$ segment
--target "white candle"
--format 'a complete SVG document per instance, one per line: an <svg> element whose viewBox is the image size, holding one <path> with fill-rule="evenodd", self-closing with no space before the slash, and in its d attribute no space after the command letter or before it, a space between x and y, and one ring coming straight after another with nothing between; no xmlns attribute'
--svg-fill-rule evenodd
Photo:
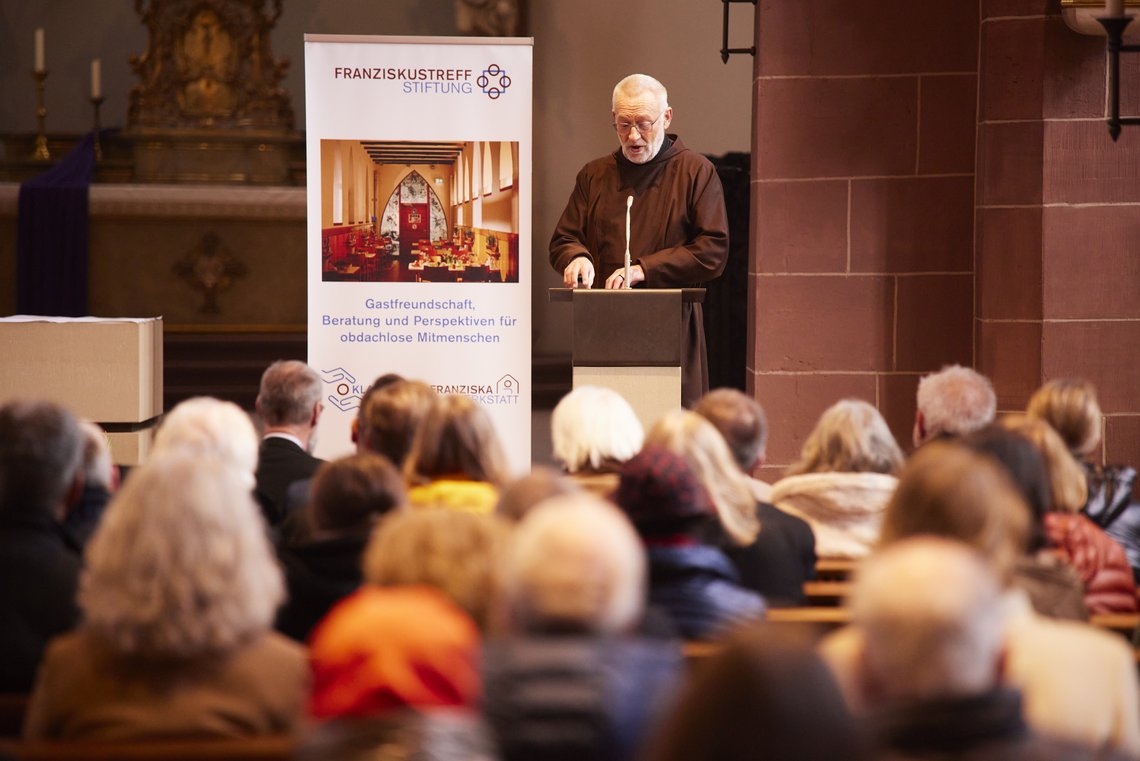
<svg viewBox="0 0 1140 761"><path fill-rule="evenodd" d="M1107 0L1105 9L1107 17L1120 17L1124 16L1124 0Z"/></svg>
<svg viewBox="0 0 1140 761"><path fill-rule="evenodd" d="M91 99L97 99L102 97L101 84L101 59L93 59L91 62Z"/></svg>
<svg viewBox="0 0 1140 761"><path fill-rule="evenodd" d="M36 28L34 34L34 70L37 72L43 72L45 69L45 53L44 28Z"/></svg>

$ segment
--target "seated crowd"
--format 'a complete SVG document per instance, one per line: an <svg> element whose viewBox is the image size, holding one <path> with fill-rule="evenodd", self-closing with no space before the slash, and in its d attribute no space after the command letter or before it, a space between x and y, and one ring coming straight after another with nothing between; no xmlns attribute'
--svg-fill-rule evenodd
<svg viewBox="0 0 1140 761"><path fill-rule="evenodd" d="M441 758L472 761L838 759L1140 759L1140 690L1135 653L1124 639L1089 622L1096 614L1137 612L1138 511L1130 496L1136 470L1097 462L1102 416L1091 385L1053 380L1032 395L1025 413L997 417L990 381L967 367L948 367L919 381L911 456L906 457L874 405L848 398L826 409L783 478L769 485L754 476L765 462L769 423L759 402L737 390L719 389L643 428L627 402L611 390L583 386L569 393L552 412L552 445L559 467L512 475L489 415L467 396L439 396L423 382L384 375L365 392L352 427L353 454L325 462L310 454L322 409L319 376L303 362L276 362L264 372L253 418L232 403L209 398L188 399L165 415L149 459L119 477L101 430L49 401L0 401L0 614L0 693L27 696L22 742L5 746L15 756L37 744L281 737L297 759ZM803 605L822 560L853 566L845 625L824 635L762 621L770 611Z"/></svg>

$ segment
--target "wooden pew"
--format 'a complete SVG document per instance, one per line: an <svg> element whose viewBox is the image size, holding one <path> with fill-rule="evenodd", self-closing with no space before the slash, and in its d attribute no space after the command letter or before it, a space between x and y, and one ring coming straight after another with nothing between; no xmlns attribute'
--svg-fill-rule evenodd
<svg viewBox="0 0 1140 761"><path fill-rule="evenodd" d="M296 740L291 736L268 736L236 739L156 740L110 742L82 741L22 742L6 741L0 742L0 752L7 753L19 761L290 761Z"/></svg>
<svg viewBox="0 0 1140 761"><path fill-rule="evenodd" d="M850 580L859 562L858 560L835 558L819 558L816 563L816 579L822 581L845 581Z"/></svg>
<svg viewBox="0 0 1140 761"><path fill-rule="evenodd" d="M29 695L21 693L0 693L0 738L18 738L21 734L23 719L27 706Z"/></svg>

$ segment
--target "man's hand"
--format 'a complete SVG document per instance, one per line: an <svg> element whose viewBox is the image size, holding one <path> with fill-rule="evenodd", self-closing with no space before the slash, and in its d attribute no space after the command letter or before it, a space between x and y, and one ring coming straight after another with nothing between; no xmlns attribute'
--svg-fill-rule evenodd
<svg viewBox="0 0 1140 761"><path fill-rule="evenodd" d="M613 273L607 280L605 284L605 289L620 289L626 287L624 280L624 266ZM638 283L645 280L645 276L644 271L641 265L637 264L630 267L630 279L628 284L630 288Z"/></svg>
<svg viewBox="0 0 1140 761"><path fill-rule="evenodd" d="M584 288L591 288L595 277L595 271L592 263L588 257L580 256L571 261L564 270L563 276L565 288L574 288L578 287L578 278L581 277Z"/></svg>

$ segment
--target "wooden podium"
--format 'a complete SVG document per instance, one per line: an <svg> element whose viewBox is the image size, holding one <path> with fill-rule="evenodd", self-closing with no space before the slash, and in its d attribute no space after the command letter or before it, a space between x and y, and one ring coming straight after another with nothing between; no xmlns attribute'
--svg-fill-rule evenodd
<svg viewBox="0 0 1140 761"><path fill-rule="evenodd" d="M664 289L581 289L551 288L548 295L552 302L570 302L572 306L573 339L572 344L573 386L593 385L613 389L629 402L646 430L665 413L681 407L682 323L682 304L703 302L704 288Z"/></svg>

